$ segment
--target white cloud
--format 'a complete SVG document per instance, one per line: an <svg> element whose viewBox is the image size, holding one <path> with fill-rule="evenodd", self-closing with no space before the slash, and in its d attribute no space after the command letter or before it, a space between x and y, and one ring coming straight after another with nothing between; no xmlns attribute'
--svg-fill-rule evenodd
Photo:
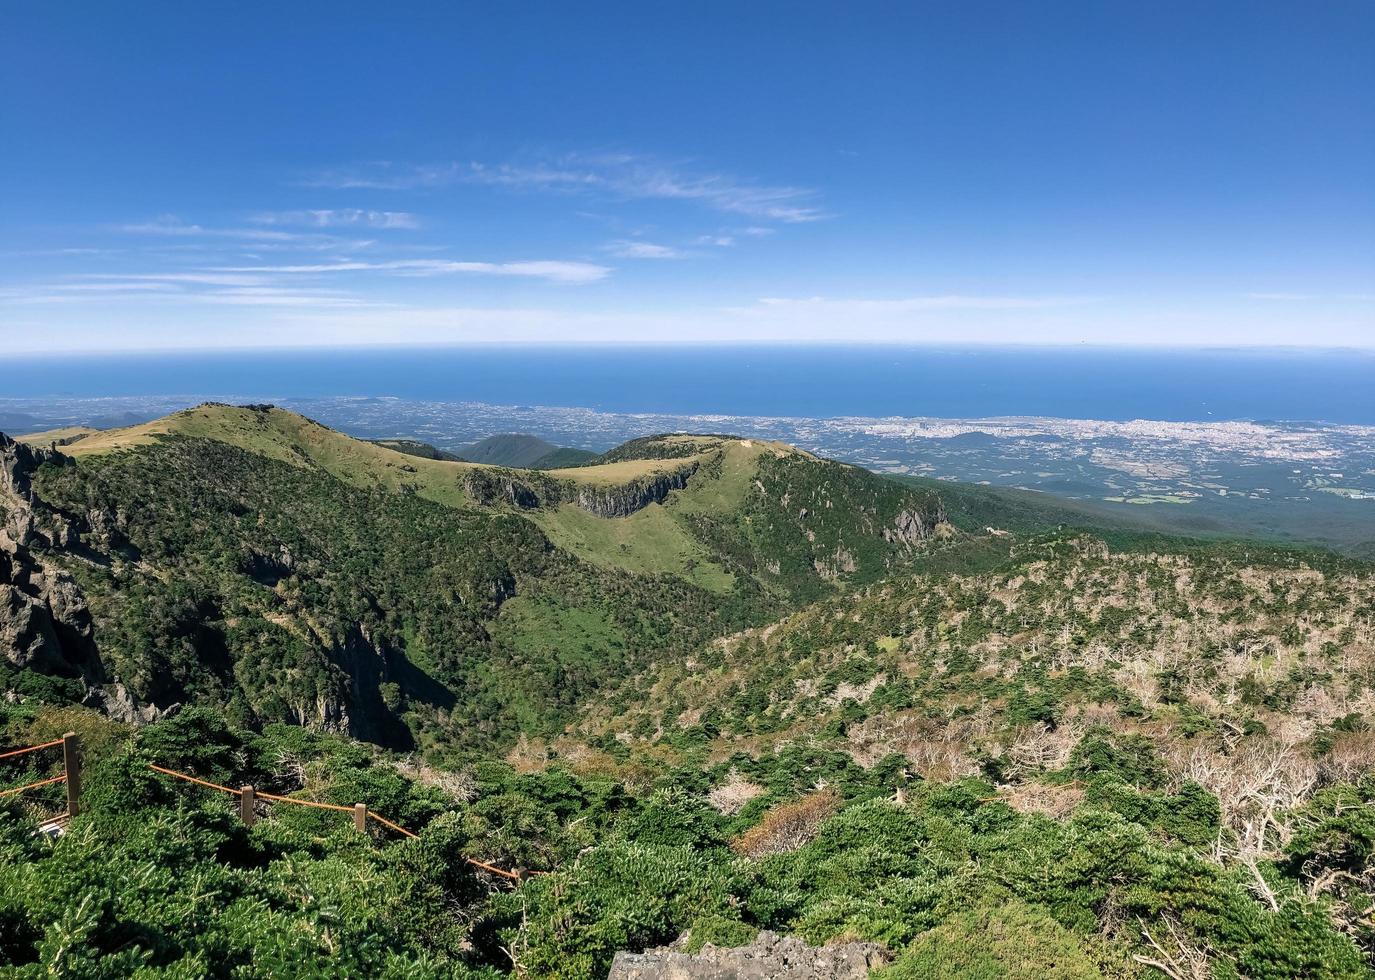
<svg viewBox="0 0 1375 980"><path fill-rule="evenodd" d="M672 247L647 242L627 240L620 240L609 243L605 248L606 251L615 256L623 258L650 259L674 259L683 257L684 253Z"/></svg>
<svg viewBox="0 0 1375 980"><path fill-rule="evenodd" d="M312 209L260 212L250 219L253 223L272 226L279 225L316 227L320 228L358 226L381 229L414 229L420 227L419 219L413 213L401 211L385 211L350 208L346 209Z"/></svg>
<svg viewBox="0 0 1375 980"><path fill-rule="evenodd" d="M728 235L702 235L695 240L697 244L718 247L730 247L735 245L735 237Z"/></svg>
<svg viewBox="0 0 1375 980"><path fill-rule="evenodd" d="M390 162L375 163L352 169L323 172L306 182L306 186L346 189L358 188L400 190L439 187L457 183L481 184L515 189L578 193L597 192L619 198L693 201L718 211L784 223L812 222L828 216L818 204L815 190L787 185L761 185L718 173L699 173L633 154L570 154L552 162L489 164L477 162L402 167Z"/></svg>
<svg viewBox="0 0 1375 980"><path fill-rule="evenodd" d="M363 261L267 266L220 267L219 272L259 274L310 275L360 271L376 271L408 276L431 276L451 274L470 274L542 278L554 282L577 284L594 282L605 278L612 270L606 266L583 262L547 260L504 262L459 261L435 259L408 259L376 262Z"/></svg>
<svg viewBox="0 0 1375 980"><path fill-rule="evenodd" d="M270 227L210 227L183 221L175 215L165 215L151 221L121 225L118 229L124 233L150 237L179 239L178 244L160 246L166 248L202 249L206 246L183 240L190 239L223 240L251 242L254 248L275 250L294 249L317 251L359 250L374 245L375 241L344 238L321 232L293 232Z"/></svg>

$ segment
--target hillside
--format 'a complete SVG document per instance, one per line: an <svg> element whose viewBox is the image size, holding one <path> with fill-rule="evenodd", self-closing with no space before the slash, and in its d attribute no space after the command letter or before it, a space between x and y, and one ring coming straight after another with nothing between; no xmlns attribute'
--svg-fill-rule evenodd
<svg viewBox="0 0 1375 980"><path fill-rule="evenodd" d="M1098 537L1066 534L1017 539L998 567L981 572L916 572L859 591L835 596L768 626L710 642L689 661L656 667L596 699L578 729L596 745L607 735L632 746L641 740L725 758L742 745L752 750L815 737L862 760L877 752L906 752L923 778L981 774L1033 779L1055 765L1034 763L1036 750L1053 759L1095 726L1148 738L1167 758L1200 746L1246 747L1250 739L1278 739L1294 757L1366 750L1365 725L1375 721L1375 569L1363 563L1237 544L1203 545L1147 539L1132 548L1110 547ZM1354 773L1375 761L1365 756L1343 763Z"/></svg>
<svg viewBox="0 0 1375 980"><path fill-rule="evenodd" d="M20 441L36 446L47 446L52 444L67 445L93 434L100 430L84 426L68 426L63 428L53 429L30 433L16 437Z"/></svg>
<svg viewBox="0 0 1375 980"><path fill-rule="evenodd" d="M838 594L770 626L703 643L679 666L667 660L594 703L568 735L547 746L524 741L507 758L450 755L438 766L285 725L245 729L196 708L133 730L77 708L44 705L35 695L0 707L4 745L36 745L76 727L89 747L85 810L53 846L30 828L62 791L49 786L29 809L0 801L0 922L0 950L17 968L145 965L145 975L285 976L324 975L601 980L618 952L673 946L675 967L704 977L720 957L689 958L704 945L777 949L764 929L787 934L794 963L862 945L881 978L1367 978L1373 962L1372 707L1375 575L1369 566L1234 545L1112 550L1091 537L1017 539L996 572L907 574L855 594ZM249 783L290 799L350 809L359 799L419 837L354 832L346 814L273 802L249 829L236 822L237 798L149 772L150 763L231 787ZM14 782L51 775L61 761L0 768ZM537 874L515 886L469 862ZM79 926L84 942L62 942Z"/></svg>
<svg viewBox="0 0 1375 980"><path fill-rule="evenodd" d="M939 545L940 501L859 471L774 445L712 439L685 457L636 459L541 473L415 457L356 440L277 408L206 405L140 426L96 433L55 452L8 444L8 524L15 551L1 571L15 598L0 624L12 634L4 686L43 696L83 698L123 718L152 717L178 703L216 704L246 726L285 721L402 747L500 744L520 733L550 732L607 680L832 592L878 578Z"/></svg>

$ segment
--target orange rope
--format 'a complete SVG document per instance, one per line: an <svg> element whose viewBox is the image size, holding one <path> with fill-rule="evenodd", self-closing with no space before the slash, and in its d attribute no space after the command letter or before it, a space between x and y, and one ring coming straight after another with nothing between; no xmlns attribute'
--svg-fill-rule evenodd
<svg viewBox="0 0 1375 980"><path fill-rule="evenodd" d="M59 746L63 744L63 740L59 739L38 745L0 753L0 760L18 756L48 748Z"/></svg>
<svg viewBox="0 0 1375 980"><path fill-rule="evenodd" d="M256 797L272 801L350 813L354 812L354 807L326 803L287 797L274 794L255 792Z"/></svg>
<svg viewBox="0 0 1375 980"><path fill-rule="evenodd" d="M65 773L58 776L42 780L11 789L0 791L0 797L5 797L17 794L33 788L66 781L66 777Z"/></svg>
<svg viewBox="0 0 1375 980"><path fill-rule="evenodd" d="M237 795L239 791L223 785L217 784L152 764L150 764L150 768L158 772L178 778L209 788Z"/></svg>
<svg viewBox="0 0 1375 980"><path fill-rule="evenodd" d="M418 839L418 835L368 810L367 816L392 829L400 833L409 838Z"/></svg>
<svg viewBox="0 0 1375 980"><path fill-rule="evenodd" d="M518 873L506 871L491 865L469 858L464 858L468 863L492 873L502 876L515 881L520 881L520 876Z"/></svg>

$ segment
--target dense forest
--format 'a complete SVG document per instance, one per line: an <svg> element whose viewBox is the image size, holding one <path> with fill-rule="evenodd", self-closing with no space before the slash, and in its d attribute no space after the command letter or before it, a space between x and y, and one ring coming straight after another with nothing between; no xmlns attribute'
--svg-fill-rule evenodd
<svg viewBox="0 0 1375 980"><path fill-rule="evenodd" d="M879 943L883 977L1366 977L1375 957L1375 571L1361 562L1243 542L1201 542L1096 526L959 488L948 507L931 494L790 450L712 436L651 438L574 470L533 473L355 449L270 410L216 410L171 428L70 455L9 447L1 569L14 602L51 615L50 643L32 624L0 661L0 748L43 744L74 730L84 749L82 808L57 837L34 829L64 802L60 783L0 799L0 976L177 976L605 977L619 951L741 945L765 929L823 943ZM61 774L60 752L0 758L0 790ZM379 824L360 834L347 813L269 800L274 796L348 808L361 801L415 838ZM238 796L164 775L151 765L263 795L251 827L240 820ZM626 494L655 497L621 516L596 512Z"/></svg>

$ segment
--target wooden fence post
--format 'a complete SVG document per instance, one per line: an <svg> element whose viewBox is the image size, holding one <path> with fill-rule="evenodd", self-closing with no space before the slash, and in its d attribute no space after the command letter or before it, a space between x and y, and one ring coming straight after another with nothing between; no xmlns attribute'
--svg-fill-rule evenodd
<svg viewBox="0 0 1375 980"><path fill-rule="evenodd" d="M367 833L367 821L368 809L366 803L356 803L354 809L354 827L360 832Z"/></svg>
<svg viewBox="0 0 1375 980"><path fill-rule="evenodd" d="M81 764L79 748L79 737L76 733L68 732L63 735L62 741L64 765L66 778L65 782L67 795L67 815L71 818L78 816L81 781Z"/></svg>
<svg viewBox="0 0 1375 980"><path fill-rule="evenodd" d="M255 791L253 785L245 784L240 791L240 816L243 823L249 827L253 826L256 818L254 807L255 799Z"/></svg>

